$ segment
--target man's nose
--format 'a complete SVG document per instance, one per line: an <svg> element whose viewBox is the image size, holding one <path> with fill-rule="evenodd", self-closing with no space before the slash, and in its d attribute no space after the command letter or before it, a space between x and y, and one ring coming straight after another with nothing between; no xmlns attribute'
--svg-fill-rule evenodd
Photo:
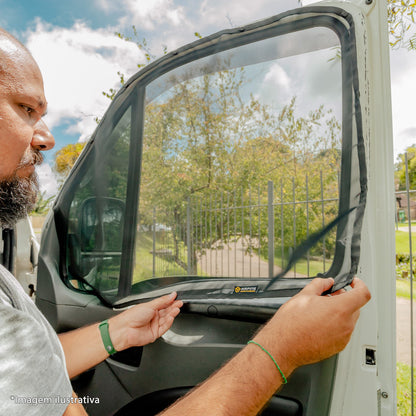
<svg viewBox="0 0 416 416"><path fill-rule="evenodd" d="M34 132L31 143L32 147L38 150L43 151L49 150L53 148L55 144L55 141L53 136L49 129L46 125L42 119L40 119L35 126Z"/></svg>

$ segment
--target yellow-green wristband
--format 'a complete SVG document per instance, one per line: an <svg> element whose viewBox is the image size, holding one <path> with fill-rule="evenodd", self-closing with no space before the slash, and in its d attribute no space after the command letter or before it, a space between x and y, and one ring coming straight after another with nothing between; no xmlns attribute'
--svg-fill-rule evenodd
<svg viewBox="0 0 416 416"><path fill-rule="evenodd" d="M107 352L111 355L115 354L117 352L112 343L109 333L109 329L108 320L105 320L99 324L99 328L102 340L105 348Z"/></svg>
<svg viewBox="0 0 416 416"><path fill-rule="evenodd" d="M283 384L287 384L287 379L274 358L271 353L270 353L262 346L258 343L252 340L251 340L246 344L251 344L249 343L256 345L262 349L271 359L275 365L279 372L283 380Z"/></svg>

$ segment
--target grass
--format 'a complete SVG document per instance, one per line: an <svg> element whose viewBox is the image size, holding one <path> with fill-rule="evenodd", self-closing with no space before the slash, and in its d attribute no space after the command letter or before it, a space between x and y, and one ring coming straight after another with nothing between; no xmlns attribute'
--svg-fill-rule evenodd
<svg viewBox="0 0 416 416"><path fill-rule="evenodd" d="M406 231L396 231L396 252L399 253L409 253L409 233ZM412 234L412 249L416 248L416 240L415 236L416 232L416 228L414 233L413 231Z"/></svg>
<svg viewBox="0 0 416 416"><path fill-rule="evenodd" d="M407 416L411 414L411 370L410 372L411 367L403 363L398 362L396 366L396 371L397 401L397 416Z"/></svg>
<svg viewBox="0 0 416 416"><path fill-rule="evenodd" d="M396 279L396 296L410 300L410 280L408 279ZM416 283L414 280L413 285L413 299L416 300Z"/></svg>
<svg viewBox="0 0 416 416"><path fill-rule="evenodd" d="M411 377L410 366L403 363L397 362L396 366L397 406L397 416L407 416L411 414ZM409 236L407 231L396 231L396 253L409 253ZM399 277L396 281L396 296L410 300L410 279L400 279ZM416 248L414 237L415 233L412 232L412 249ZM416 300L416 283L414 280L413 291L413 296ZM399 225L402 226L407 226L407 222ZM412 220L412 225L415 224Z"/></svg>
<svg viewBox="0 0 416 416"><path fill-rule="evenodd" d="M307 276L316 276L319 273L323 273L323 260L316 261L318 260L309 260L309 275L308 274L308 264L307 259L301 259L295 264L296 269L296 273ZM275 264L280 266L282 264L280 256L275 256ZM332 263L332 259L326 259L326 269L328 269ZM288 259L285 259L285 263L287 263ZM293 266L291 270L294 270Z"/></svg>
<svg viewBox="0 0 416 416"><path fill-rule="evenodd" d="M153 242L151 233L143 233L139 233L136 243L136 247L135 266L133 276L133 284L152 278L153 272ZM186 274L186 271L169 256L157 256L155 258L158 276L159 275L167 276L182 275ZM157 238L156 245L156 250L165 249L166 245ZM180 251L184 251L182 246Z"/></svg>

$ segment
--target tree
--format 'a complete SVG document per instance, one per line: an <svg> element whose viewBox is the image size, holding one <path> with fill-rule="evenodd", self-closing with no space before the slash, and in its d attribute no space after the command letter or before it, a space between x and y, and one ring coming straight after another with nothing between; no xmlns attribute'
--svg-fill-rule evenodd
<svg viewBox="0 0 416 416"><path fill-rule="evenodd" d="M305 116L296 116L296 99L294 98L276 114L273 109L261 103L253 96L241 100L246 75L244 69L223 70L213 75L205 75L178 84L147 105L144 130L142 168L140 190L140 223L151 225L157 208L157 223L166 224L174 231L175 256L177 256L180 239L185 243L185 231L177 232L177 227L182 227L188 215L188 203L193 205L193 220L195 224L209 223L209 232L197 236L199 230L194 227L194 249L213 248L223 236L223 227L234 229L237 222L239 231L250 227L250 221L261 222L260 231L255 236L257 241L267 241L267 211L256 212L250 220L245 209L235 210L235 215L230 219L221 208L222 200L230 195L235 206L244 206L250 194L250 189L265 188L269 179L279 186L284 183L284 190L291 201L293 188L298 200L305 200L305 178L308 174L310 200L321 199L321 179L328 197L336 199L338 191L338 173L340 158L340 125L333 115L322 106ZM296 242L304 240L308 232L304 206L297 205L296 210L298 221L296 232ZM284 235L293 235L293 206L288 204L284 207ZM321 208L311 207L310 230L322 228ZM335 203L324 208L327 220L337 215L337 207ZM281 246L293 247L293 238L290 242L278 240ZM262 200L267 202L267 194L263 193ZM334 246L334 237L327 244ZM320 174L323 169L325 173L322 179Z"/></svg>
<svg viewBox="0 0 416 416"><path fill-rule="evenodd" d="M83 149L86 143L81 143L79 142L75 144L69 144L65 146L56 152L55 158L55 162L54 171L58 174L61 184L69 173Z"/></svg>
<svg viewBox="0 0 416 416"><path fill-rule="evenodd" d="M410 189L416 189L416 145L414 144L406 148L405 152L398 155L397 160L395 167L395 174L396 182L398 182L398 190L406 190L406 172L405 157L405 153L407 153L408 166L409 184Z"/></svg>
<svg viewBox="0 0 416 416"><path fill-rule="evenodd" d="M405 47L411 50L416 50L416 31L415 18L416 2L413 0L388 0L388 17L390 40L390 44L392 48L401 47Z"/></svg>

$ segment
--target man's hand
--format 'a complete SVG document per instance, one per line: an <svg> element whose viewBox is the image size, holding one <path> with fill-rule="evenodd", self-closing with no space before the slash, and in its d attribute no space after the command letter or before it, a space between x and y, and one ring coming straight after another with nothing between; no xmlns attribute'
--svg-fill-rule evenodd
<svg viewBox="0 0 416 416"><path fill-rule="evenodd" d="M278 310L274 316L263 329L259 331L254 340L268 350L276 360L285 375L289 376L294 369L302 365L313 363L329 357L343 349L349 340L359 315L359 309L369 301L370 294L365 284L360 279L353 279L351 291L340 290L331 296L320 296L333 286L333 279L323 279L317 278ZM166 410L163 415L176 416L192 414L217 415L256 415L264 406L269 398L282 385L282 378L272 361L257 345L249 344L222 368L204 383Z"/></svg>
<svg viewBox="0 0 416 416"><path fill-rule="evenodd" d="M110 337L116 350L120 351L133 346L142 346L153 342L167 331L171 326L176 316L178 315L183 304L182 301L175 300L177 293L173 293L146 303L137 305L110 319L109 324Z"/></svg>
<svg viewBox="0 0 416 416"><path fill-rule="evenodd" d="M333 284L333 279L326 279L316 278L288 302L282 306L262 331L258 333L255 340L272 352L285 374L288 375L296 368L303 365L318 362L339 352L347 345L359 316L360 308L370 300L371 296L365 284L356 277L351 284L352 289L348 291L342 290L337 292L331 296L321 296L323 292L331 288Z"/></svg>

